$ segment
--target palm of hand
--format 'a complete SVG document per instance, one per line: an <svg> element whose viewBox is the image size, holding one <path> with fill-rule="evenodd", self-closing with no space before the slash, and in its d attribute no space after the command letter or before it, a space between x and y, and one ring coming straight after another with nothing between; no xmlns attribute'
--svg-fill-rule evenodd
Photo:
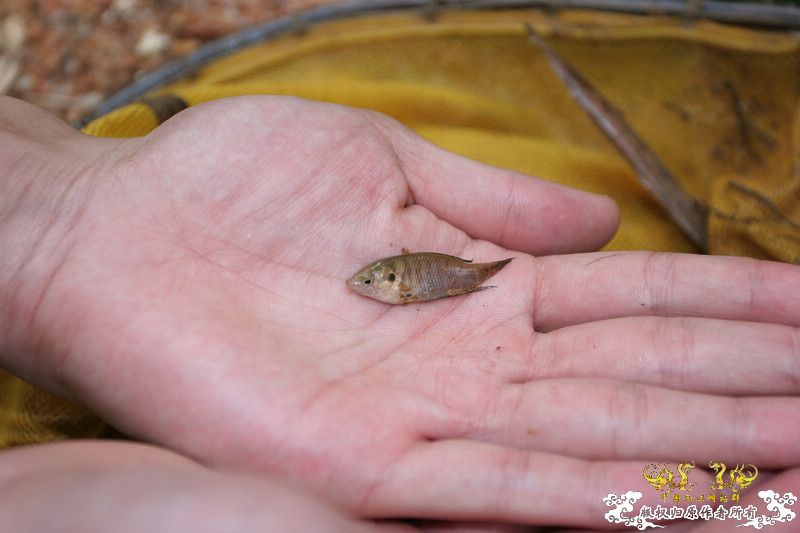
<svg viewBox="0 0 800 533"><path fill-rule="evenodd" d="M545 329L643 313L622 298L604 305L615 269L586 273L599 288L582 309L567 300L561 311L545 309L543 293L561 301L569 290L547 280L548 262L470 236L533 252L585 251L602 243L615 223L612 209L544 183L520 192L522 178L467 162L433 149L382 118L309 103L248 99L216 103L179 116L136 145L94 193L96 198L79 225L83 237L54 276L43 310L68 301L75 311L61 326L64 379L74 393L122 429L215 464L280 472L293 476L367 514L552 521L555 510L531 508L526 498L548 496L544 488L558 476L578 488L589 470L585 461L547 455L560 452L585 459L665 456L677 452L642 440L628 449L622 443L638 434L632 420L642 415L626 403L635 398L656 398L644 385L617 390L610 381L577 378L629 378L621 368L604 371L580 358L613 352L609 330L628 331L635 323L597 322L591 336L584 330L554 338L533 331L534 319ZM365 263L402 249L439 251L483 261L517 257L492 282L500 287L475 295L403 307L388 306L348 292L343 281ZM542 229L524 224L525 208L538 193L564 217L529 214ZM499 191L486 191L486 203L477 198L473 176L456 176L461 172L495 172ZM644 363L640 381L703 391L699 384L670 382L671 375L648 374ZM629 261L650 265L651 277L675 275L675 268L638 254ZM599 499L568 519L581 524L603 516ZM615 464L617 478L640 478L641 461ZM564 286L584 287L576 266L564 258ZM639 329L678 338L660 323L638 322ZM581 353L565 365L556 359L566 343ZM758 319L759 310L741 308L722 318ZM798 320L797 308L769 318L786 324ZM612 408L612 421L598 421L594 405ZM694 442L697 434L683 428L676 439L683 444ZM531 473L549 468L549 480L532 480ZM453 172L438 186L429 174ZM583 431L596 434L590 443L580 441ZM723 400L709 395L700 400L723 405ZM684 314L714 316L716 309ZM664 304L665 314L683 314Z"/></svg>

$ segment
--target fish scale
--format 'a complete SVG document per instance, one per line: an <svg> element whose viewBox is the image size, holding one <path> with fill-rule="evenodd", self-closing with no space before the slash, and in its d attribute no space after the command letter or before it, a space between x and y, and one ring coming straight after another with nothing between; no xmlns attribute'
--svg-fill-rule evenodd
<svg viewBox="0 0 800 533"><path fill-rule="evenodd" d="M453 256L432 252L419 252L383 258L364 267L347 281L348 288L358 293L386 303L399 304L432 300L484 290L480 284L495 274L510 262L512 258L486 263L476 263Z"/></svg>

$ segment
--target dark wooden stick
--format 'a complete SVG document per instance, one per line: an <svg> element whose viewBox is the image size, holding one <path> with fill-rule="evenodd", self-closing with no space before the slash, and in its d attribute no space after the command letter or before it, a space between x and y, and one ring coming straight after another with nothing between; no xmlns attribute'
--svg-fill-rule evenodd
<svg viewBox="0 0 800 533"><path fill-rule="evenodd" d="M529 41L537 46L545 55L550 65L574 98L613 143L635 170L640 182L666 210L673 220L700 251L707 252L706 222L707 218L707 208L684 191L677 180L663 164L649 146L637 135L624 118L623 114L608 101L543 39L534 30L530 24L526 23Z"/></svg>

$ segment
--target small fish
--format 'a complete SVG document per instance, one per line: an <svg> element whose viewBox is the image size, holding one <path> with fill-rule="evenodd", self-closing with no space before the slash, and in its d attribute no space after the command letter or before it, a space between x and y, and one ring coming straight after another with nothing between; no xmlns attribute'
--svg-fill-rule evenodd
<svg viewBox="0 0 800 533"><path fill-rule="evenodd" d="M403 304L424 301L465 294L491 288L479 285L495 274L514 258L488 263L479 263L440 253L424 252L422 253L405 253L401 255L381 259L364 267L347 281L348 287L355 292L389 304Z"/></svg>

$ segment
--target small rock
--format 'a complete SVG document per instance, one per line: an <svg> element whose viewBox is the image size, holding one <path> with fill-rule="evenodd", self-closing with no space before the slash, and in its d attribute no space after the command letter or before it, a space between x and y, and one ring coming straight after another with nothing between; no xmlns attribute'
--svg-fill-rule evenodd
<svg viewBox="0 0 800 533"><path fill-rule="evenodd" d="M188 39L184 38L182 39L175 39L172 44L170 48L170 54L174 56L183 56L188 54L196 49L201 45L201 41L197 39Z"/></svg>
<svg viewBox="0 0 800 533"><path fill-rule="evenodd" d="M100 24L105 27L115 25L119 20L119 16L117 12L113 9L107 9L102 12L100 19Z"/></svg>
<svg viewBox="0 0 800 533"><path fill-rule="evenodd" d="M4 20L0 26L0 48L8 53L15 54L20 52L25 40L25 27L23 19L18 15L13 13Z"/></svg>
<svg viewBox="0 0 800 533"><path fill-rule="evenodd" d="M136 11L137 5L137 0L114 0L112 5L112 9L123 17L127 17L131 15Z"/></svg>
<svg viewBox="0 0 800 533"><path fill-rule="evenodd" d="M63 69L64 74L68 76L74 76L80 71L81 67L80 62L75 59L75 58L70 56L64 60Z"/></svg>
<svg viewBox="0 0 800 533"><path fill-rule="evenodd" d="M149 27L142 35L135 47L136 55L143 56L155 56L160 54L166 50L169 47L171 40L170 36L155 29Z"/></svg>
<svg viewBox="0 0 800 533"><path fill-rule="evenodd" d="M49 109L54 109L63 110L67 108L71 99L70 95L62 93L47 93L39 96L41 102L40 105Z"/></svg>
<svg viewBox="0 0 800 533"><path fill-rule="evenodd" d="M8 55L0 55L0 94L4 94L12 87L20 69L20 65L19 60Z"/></svg>
<svg viewBox="0 0 800 533"><path fill-rule="evenodd" d="M92 91L76 97L72 103L73 108L75 108L81 111L87 111L96 106L103 100L104 96L100 91Z"/></svg>
<svg viewBox="0 0 800 533"><path fill-rule="evenodd" d="M18 77L14 87L16 91L25 92L31 90L34 82L33 77L29 74L23 74Z"/></svg>

